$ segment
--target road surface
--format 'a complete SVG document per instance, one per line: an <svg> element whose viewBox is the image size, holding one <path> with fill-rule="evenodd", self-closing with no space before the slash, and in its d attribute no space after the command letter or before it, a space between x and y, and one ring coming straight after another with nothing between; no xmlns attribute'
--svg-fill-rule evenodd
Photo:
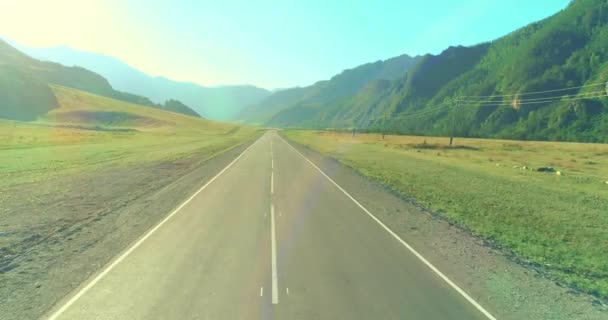
<svg viewBox="0 0 608 320"><path fill-rule="evenodd" d="M491 315L438 270L418 256L346 193L275 132L268 132L191 198L92 279L60 303L49 314L48 319L336 319L494 319Z"/></svg>

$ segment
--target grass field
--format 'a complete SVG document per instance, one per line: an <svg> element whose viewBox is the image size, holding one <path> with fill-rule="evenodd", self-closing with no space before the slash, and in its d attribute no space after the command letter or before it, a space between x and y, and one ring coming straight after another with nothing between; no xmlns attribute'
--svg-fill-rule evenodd
<svg viewBox="0 0 608 320"><path fill-rule="evenodd" d="M54 176L93 170L101 166L117 166L193 156L210 156L235 145L254 138L259 133L255 129L235 125L223 124L142 106L134 105L62 87L53 87L61 107L52 111L39 121L30 123L0 120L0 171L3 177L0 181L0 189L6 189L12 185L49 179Z"/></svg>
<svg viewBox="0 0 608 320"><path fill-rule="evenodd" d="M520 262L531 265L562 283L608 300L608 202L608 144L590 144L470 139L456 139L455 148L447 148L447 138L388 136L384 139L379 135L371 134L352 135L344 133L293 130L282 132L287 138L335 158L364 175L380 182L406 197L414 199L420 204L433 210L445 218L502 248ZM561 173L540 173L535 168L550 166Z"/></svg>

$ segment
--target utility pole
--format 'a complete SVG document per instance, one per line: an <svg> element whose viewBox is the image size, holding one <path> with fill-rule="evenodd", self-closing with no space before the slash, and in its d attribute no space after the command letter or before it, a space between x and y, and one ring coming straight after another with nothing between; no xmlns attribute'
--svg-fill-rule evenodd
<svg viewBox="0 0 608 320"><path fill-rule="evenodd" d="M455 109L453 113L452 120L452 121L450 136L449 144L450 148L453 144L453 140L455 131L456 114L458 111L460 103L460 98L457 98L456 101Z"/></svg>
<svg viewBox="0 0 608 320"><path fill-rule="evenodd" d="M386 130L386 124L387 116L385 112L383 119L382 134L382 140L386 139L385 138Z"/></svg>

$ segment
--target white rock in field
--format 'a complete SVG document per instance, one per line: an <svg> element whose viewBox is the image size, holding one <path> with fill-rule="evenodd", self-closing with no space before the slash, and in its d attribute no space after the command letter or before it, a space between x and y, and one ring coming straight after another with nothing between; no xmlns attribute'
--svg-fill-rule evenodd
<svg viewBox="0 0 608 320"><path fill-rule="evenodd" d="M608 185L608 181L603 182L607 185Z"/></svg>
<svg viewBox="0 0 608 320"><path fill-rule="evenodd" d="M523 166L522 168L523 170L527 170L530 169L526 166Z"/></svg>
<svg viewBox="0 0 608 320"><path fill-rule="evenodd" d="M558 171L557 170L556 175L561 176L564 174L560 171Z"/></svg>

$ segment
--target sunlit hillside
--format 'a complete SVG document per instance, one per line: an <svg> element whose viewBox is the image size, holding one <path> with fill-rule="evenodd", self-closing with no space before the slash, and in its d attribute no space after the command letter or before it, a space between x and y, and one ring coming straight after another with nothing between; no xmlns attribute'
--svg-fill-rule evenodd
<svg viewBox="0 0 608 320"><path fill-rule="evenodd" d="M112 99L60 86L51 86L59 104L59 108L53 110L40 118L41 123L53 125L71 125L87 127L94 126L109 129L131 129L141 131L159 131L176 130L180 131L191 130L216 134L232 130L236 126L229 124L216 122L163 110Z"/></svg>

